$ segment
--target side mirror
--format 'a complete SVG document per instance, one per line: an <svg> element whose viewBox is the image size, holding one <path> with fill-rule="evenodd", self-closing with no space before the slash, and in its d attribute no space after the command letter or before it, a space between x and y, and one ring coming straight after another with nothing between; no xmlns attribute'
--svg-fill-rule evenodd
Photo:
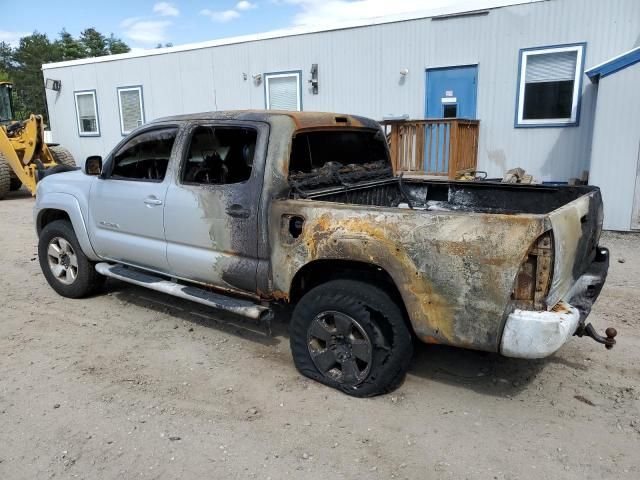
<svg viewBox="0 0 640 480"><path fill-rule="evenodd" d="M91 156L87 157L86 162L85 160L84 170L87 175L97 176L101 174L102 168L102 156Z"/></svg>

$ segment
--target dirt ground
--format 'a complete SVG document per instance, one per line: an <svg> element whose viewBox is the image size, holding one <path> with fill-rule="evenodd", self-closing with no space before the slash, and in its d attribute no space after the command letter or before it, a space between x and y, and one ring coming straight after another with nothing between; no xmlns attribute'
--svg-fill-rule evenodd
<svg viewBox="0 0 640 480"><path fill-rule="evenodd" d="M601 242L612 250L609 279L590 319L601 332L608 325L618 328L618 345L611 352L589 339L572 338L554 357L540 361L520 361L495 355L419 344L406 382L393 394L366 400L351 398L301 377L293 367L288 345L286 314L275 324L272 338L250 323L219 314L200 306L114 281L107 282L103 293L90 299L70 300L57 296L42 277L36 256L36 239L32 224L32 199L20 191L0 204L0 479L80 478L119 479L142 478L181 479L212 478L303 479L350 478L467 479L640 479L640 235L605 234Z"/></svg>

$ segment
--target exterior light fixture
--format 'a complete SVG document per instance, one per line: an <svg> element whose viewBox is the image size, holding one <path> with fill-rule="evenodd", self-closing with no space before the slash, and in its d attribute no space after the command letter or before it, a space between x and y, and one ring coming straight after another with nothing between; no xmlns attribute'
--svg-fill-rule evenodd
<svg viewBox="0 0 640 480"><path fill-rule="evenodd" d="M45 81L45 85L46 89L52 90L55 91L60 91L61 89L61 81L59 80L52 80L54 79L47 78Z"/></svg>
<svg viewBox="0 0 640 480"><path fill-rule="evenodd" d="M404 76L408 75L409 71L409 69L405 68L404 68L400 70L400 75L404 77Z"/></svg>

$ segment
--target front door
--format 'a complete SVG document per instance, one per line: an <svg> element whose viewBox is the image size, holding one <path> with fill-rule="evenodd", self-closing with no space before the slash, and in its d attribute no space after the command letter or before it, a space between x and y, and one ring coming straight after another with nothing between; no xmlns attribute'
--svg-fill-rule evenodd
<svg viewBox="0 0 640 480"><path fill-rule="evenodd" d="M426 118L457 118L476 119L477 79L477 65L468 66L427 69L426 76Z"/></svg>
<svg viewBox="0 0 640 480"><path fill-rule="evenodd" d="M425 118L430 119L446 119L457 118L476 119L477 78L477 66L468 66L427 69L426 74L426 93ZM449 166L449 155L450 125L446 122L433 122L426 125L425 130L425 172L448 172Z"/></svg>
<svg viewBox="0 0 640 480"><path fill-rule="evenodd" d="M208 124L193 125L180 168L168 189L165 210L165 231L167 242L167 256L171 271L176 276L228 289L255 292L258 260L258 225L260 197L262 188L264 154L268 130L265 124L246 125Z"/></svg>
<svg viewBox="0 0 640 480"><path fill-rule="evenodd" d="M89 210L89 227L92 244L100 257L134 265L162 272L168 272L163 220L165 198L169 183L166 173L177 134L179 128L172 126L165 126L146 130L131 137L105 161L104 173L102 177L94 182L90 195Z"/></svg>

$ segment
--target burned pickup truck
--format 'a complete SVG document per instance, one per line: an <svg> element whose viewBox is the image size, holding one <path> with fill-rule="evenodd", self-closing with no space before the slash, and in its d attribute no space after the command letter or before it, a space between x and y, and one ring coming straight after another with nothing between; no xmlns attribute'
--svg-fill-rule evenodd
<svg viewBox="0 0 640 480"><path fill-rule="evenodd" d="M403 380L411 359L414 339L525 358L550 356L573 335L588 335L610 348L615 342L613 328L601 337L585 320L605 281L609 259L608 250L598 245L602 222L602 204L599 189L585 186L538 186L411 179L393 176L385 136L376 122L361 117L323 113L237 111L171 117L148 123L123 140L106 158L88 157L83 170L49 176L39 182L34 217L39 240L39 261L47 281L60 295L76 298L91 294L107 276L269 323L274 303L294 304L290 328L290 341L294 362L303 374L354 396L368 396L391 391Z"/></svg>

